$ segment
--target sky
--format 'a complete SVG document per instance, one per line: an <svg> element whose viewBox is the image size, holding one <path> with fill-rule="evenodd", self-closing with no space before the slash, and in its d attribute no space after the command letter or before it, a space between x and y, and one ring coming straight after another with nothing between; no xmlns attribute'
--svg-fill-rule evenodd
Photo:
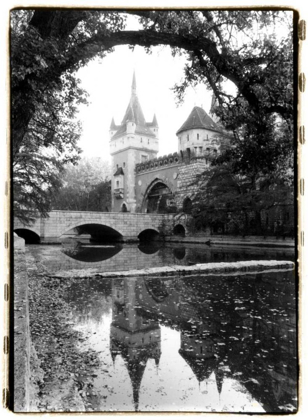
<svg viewBox="0 0 308 420"><path fill-rule="evenodd" d="M135 70L137 87L137 94L147 122L152 120L155 112L159 127L159 137L160 141L159 156L177 151L177 141L176 132L187 118L194 106L202 106L208 113L210 108L212 96L211 91L207 91L205 85L201 85L194 88L188 88L183 105L177 106L175 95L171 90L175 83L179 83L184 78L184 70L185 56L172 57L169 47L156 47L152 49L152 55L147 54L142 47L135 47L134 52L125 46L115 47L115 51L101 60L95 59L85 67L79 70L77 75L81 81L81 86L89 93L89 106L80 105L78 118L82 121L83 131L79 145L83 150L83 156L94 156L101 157L105 160L109 159L109 128L113 116L116 124L120 124L124 116L130 98L133 73Z"/></svg>
<svg viewBox="0 0 308 420"><path fill-rule="evenodd" d="M155 112L159 126L159 155L174 153L177 149L177 141L176 132L186 120L194 106L201 106L208 114L210 109L212 97L212 92L207 90L204 84L188 88L183 103L178 106L175 95L171 88L184 78L184 67L186 60L186 55L172 57L171 48L161 46L152 48L152 54L147 54L143 48L136 46L133 50L126 46L118 46L103 59L94 59L86 66L80 69L77 74L81 81L81 86L89 93L89 106L80 105L78 118L82 122L83 130L79 145L83 151L83 156L90 157L101 157L105 160L111 160L109 152L109 128L113 116L116 124L120 124L123 118L130 98L133 73L135 70L137 85L137 92L146 120L151 122ZM126 30L138 29L139 25L135 16L128 16ZM234 94L236 89L231 81L224 85L230 93ZM277 35L287 35L284 28L277 27Z"/></svg>

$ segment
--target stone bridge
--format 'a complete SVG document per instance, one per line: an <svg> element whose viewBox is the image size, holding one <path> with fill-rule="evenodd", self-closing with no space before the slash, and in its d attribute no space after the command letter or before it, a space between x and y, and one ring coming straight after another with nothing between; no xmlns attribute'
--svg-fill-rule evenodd
<svg viewBox="0 0 308 420"><path fill-rule="evenodd" d="M177 233L179 223L176 216L172 214L118 213L106 212L61 211L51 211L48 218L37 218L34 223L27 225L23 224L18 220L14 220L14 231L20 236L30 239L29 242L54 243L61 242L61 240L67 236L86 234L91 235L92 239L103 240L121 241L125 242L136 241L163 236L169 236ZM183 230L186 227L181 225Z"/></svg>

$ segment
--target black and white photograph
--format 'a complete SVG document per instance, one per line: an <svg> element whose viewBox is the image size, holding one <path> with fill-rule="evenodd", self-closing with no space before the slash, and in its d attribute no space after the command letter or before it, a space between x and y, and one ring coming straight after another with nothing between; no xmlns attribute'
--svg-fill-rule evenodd
<svg viewBox="0 0 308 420"><path fill-rule="evenodd" d="M296 414L299 409L299 345L298 310L299 300L298 247L298 98L299 12L290 8L214 8L215 4L202 8L83 8L21 7L11 9L9 35L11 219L10 341L9 408L16 413L191 413Z"/></svg>

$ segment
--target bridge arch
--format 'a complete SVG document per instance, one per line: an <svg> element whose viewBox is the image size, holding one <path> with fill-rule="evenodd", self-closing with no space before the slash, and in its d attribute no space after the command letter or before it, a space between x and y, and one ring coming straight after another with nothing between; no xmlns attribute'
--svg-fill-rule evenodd
<svg viewBox="0 0 308 420"><path fill-rule="evenodd" d="M28 228L17 228L13 230L18 236L24 239L26 244L33 244L40 243L40 239L41 239L39 234L36 230Z"/></svg>
<svg viewBox="0 0 308 420"><path fill-rule="evenodd" d="M140 242L154 241L159 239L159 236L160 234L158 230L154 228L149 228L142 230L138 235Z"/></svg>
<svg viewBox="0 0 308 420"><path fill-rule="evenodd" d="M143 213L161 213L159 214L176 212L173 188L169 181L158 178L155 178L149 185L146 190L145 193L141 208Z"/></svg>
<svg viewBox="0 0 308 420"><path fill-rule="evenodd" d="M78 234L87 234L91 235L91 239L96 240L102 242L123 242L123 234L117 229L108 225L91 221L92 222L83 222L75 223L71 225L66 227L60 236L63 236L73 229L76 230Z"/></svg>

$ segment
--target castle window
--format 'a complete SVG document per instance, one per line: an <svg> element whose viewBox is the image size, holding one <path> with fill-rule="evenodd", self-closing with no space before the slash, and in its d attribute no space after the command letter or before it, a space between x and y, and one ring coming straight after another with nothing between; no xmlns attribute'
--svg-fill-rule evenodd
<svg viewBox="0 0 308 420"><path fill-rule="evenodd" d="M146 155L141 155L141 162L146 162L148 160L148 156Z"/></svg>
<svg viewBox="0 0 308 420"><path fill-rule="evenodd" d="M119 188L119 180L117 180L116 183L116 187Z"/></svg>
<svg viewBox="0 0 308 420"><path fill-rule="evenodd" d="M198 148L196 147L194 147L195 154L197 154L197 152Z"/></svg>
<svg viewBox="0 0 308 420"><path fill-rule="evenodd" d="M143 140L142 137L140 141L142 144Z"/></svg>
<svg viewBox="0 0 308 420"><path fill-rule="evenodd" d="M118 169L118 164L116 164L116 168Z"/></svg>
<svg viewBox="0 0 308 420"><path fill-rule="evenodd" d="M187 135L187 141L189 141L189 135Z"/></svg>
<svg viewBox="0 0 308 420"><path fill-rule="evenodd" d="M123 162L123 168L125 168L125 162Z"/></svg>
<svg viewBox="0 0 308 420"><path fill-rule="evenodd" d="M197 133L197 140L199 140L199 133Z"/></svg>
<svg viewBox="0 0 308 420"><path fill-rule="evenodd" d="M150 141L148 138L148 143L149 145Z"/></svg>
<svg viewBox="0 0 308 420"><path fill-rule="evenodd" d="M200 147L199 148L199 153L201 156L202 153L202 149L204 148Z"/></svg>

